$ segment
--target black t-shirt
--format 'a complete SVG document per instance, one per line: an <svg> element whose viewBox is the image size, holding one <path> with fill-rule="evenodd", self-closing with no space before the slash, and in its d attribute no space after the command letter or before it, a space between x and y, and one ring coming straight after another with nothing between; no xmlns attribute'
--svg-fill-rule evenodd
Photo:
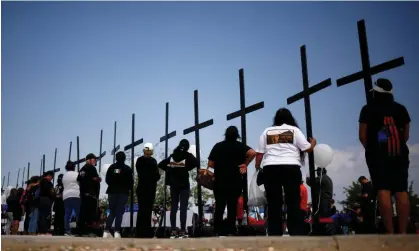
<svg viewBox="0 0 419 251"><path fill-rule="evenodd" d="M125 162L119 162L112 164L108 169L106 175L106 183L108 184L107 193L108 194L128 194L131 189L132 189L133 181L133 174L132 169L128 166L123 163Z"/></svg>
<svg viewBox="0 0 419 251"><path fill-rule="evenodd" d="M87 164L81 168L78 176L77 181L79 182L80 190L80 194L83 195L88 194L92 196L97 196L99 195L100 183L96 181L93 180L93 178L98 177L100 177L99 176L96 169L93 165Z"/></svg>
<svg viewBox="0 0 419 251"><path fill-rule="evenodd" d="M371 200L375 200L375 196L373 186L371 182L366 182L368 183L362 184L362 188L361 192L362 196L363 194L367 194L369 196L366 199L364 198L363 202L370 202Z"/></svg>
<svg viewBox="0 0 419 251"><path fill-rule="evenodd" d="M138 176L138 186L141 187L155 186L157 182L160 178L160 174L158 169L158 165L156 159L152 157L148 157L142 156L137 159L136 164L136 168Z"/></svg>
<svg viewBox="0 0 419 251"><path fill-rule="evenodd" d="M39 196L42 197L47 197L51 199L53 199L53 186L52 182L47 180L44 177L40 182L40 191Z"/></svg>
<svg viewBox="0 0 419 251"><path fill-rule="evenodd" d="M238 141L223 141L216 144L211 151L208 160L213 161L215 165L214 166L214 174L216 183L223 182L240 182L242 175L240 174L240 170L239 166L245 162L247 152L252 148Z"/></svg>
<svg viewBox="0 0 419 251"><path fill-rule="evenodd" d="M368 153L375 154L384 152L386 153L395 151L392 140L396 143L400 141L400 153L405 156L409 154L404 135L404 128L406 124L410 123L410 117L406 108L402 105L396 102L391 105L386 107L379 107L376 105L366 105L362 108L359 119L359 123L367 124L367 137L366 152ZM392 134L396 136L393 137L389 136ZM389 125L387 129L382 129Z"/></svg>

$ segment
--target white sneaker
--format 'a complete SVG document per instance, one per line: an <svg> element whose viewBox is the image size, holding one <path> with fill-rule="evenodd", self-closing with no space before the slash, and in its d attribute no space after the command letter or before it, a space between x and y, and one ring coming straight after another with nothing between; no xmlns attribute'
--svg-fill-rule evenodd
<svg viewBox="0 0 419 251"><path fill-rule="evenodd" d="M109 231L104 231L103 236L103 238L112 238L112 236Z"/></svg>
<svg viewBox="0 0 419 251"><path fill-rule="evenodd" d="M121 236L119 232L115 232L114 234L114 238L121 238Z"/></svg>

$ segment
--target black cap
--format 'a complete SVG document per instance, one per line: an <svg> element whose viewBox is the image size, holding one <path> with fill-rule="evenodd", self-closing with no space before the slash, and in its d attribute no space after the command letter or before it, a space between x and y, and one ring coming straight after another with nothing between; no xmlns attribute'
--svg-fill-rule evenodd
<svg viewBox="0 0 419 251"><path fill-rule="evenodd" d="M90 159L97 159L99 158L94 155L96 154L90 153L86 156L86 161Z"/></svg>
<svg viewBox="0 0 419 251"><path fill-rule="evenodd" d="M361 176L358 178L358 182L360 182L365 179L367 178L365 176Z"/></svg>

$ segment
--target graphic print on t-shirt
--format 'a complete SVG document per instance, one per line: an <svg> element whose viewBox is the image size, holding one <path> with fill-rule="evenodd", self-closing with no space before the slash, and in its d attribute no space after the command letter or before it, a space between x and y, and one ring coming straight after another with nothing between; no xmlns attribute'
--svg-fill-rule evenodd
<svg viewBox="0 0 419 251"><path fill-rule="evenodd" d="M289 144L293 144L294 140L294 131L289 129L274 129L276 130L271 130L267 131L267 136L266 134L267 141L267 145L283 143Z"/></svg>
<svg viewBox="0 0 419 251"><path fill-rule="evenodd" d="M378 131L378 136L377 134L379 144L380 144L386 153L390 156L401 156L400 145L399 131L394 121L393 117L389 116L385 116L384 118L383 125L382 129Z"/></svg>

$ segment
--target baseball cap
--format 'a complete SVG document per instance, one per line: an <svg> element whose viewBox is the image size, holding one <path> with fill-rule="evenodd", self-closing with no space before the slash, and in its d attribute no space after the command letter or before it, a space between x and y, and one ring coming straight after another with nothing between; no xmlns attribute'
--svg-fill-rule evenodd
<svg viewBox="0 0 419 251"><path fill-rule="evenodd" d="M153 144L151 143L145 143L144 146L143 150L144 148L144 150L148 150L152 151L153 149Z"/></svg>
<svg viewBox="0 0 419 251"><path fill-rule="evenodd" d="M99 159L94 155L96 154L90 153L86 156L86 161L90 159Z"/></svg>
<svg viewBox="0 0 419 251"><path fill-rule="evenodd" d="M392 91L393 87L391 81L387 79L381 78L380 78L375 81L373 88L369 91L373 91L377 92L382 93L392 94Z"/></svg>

